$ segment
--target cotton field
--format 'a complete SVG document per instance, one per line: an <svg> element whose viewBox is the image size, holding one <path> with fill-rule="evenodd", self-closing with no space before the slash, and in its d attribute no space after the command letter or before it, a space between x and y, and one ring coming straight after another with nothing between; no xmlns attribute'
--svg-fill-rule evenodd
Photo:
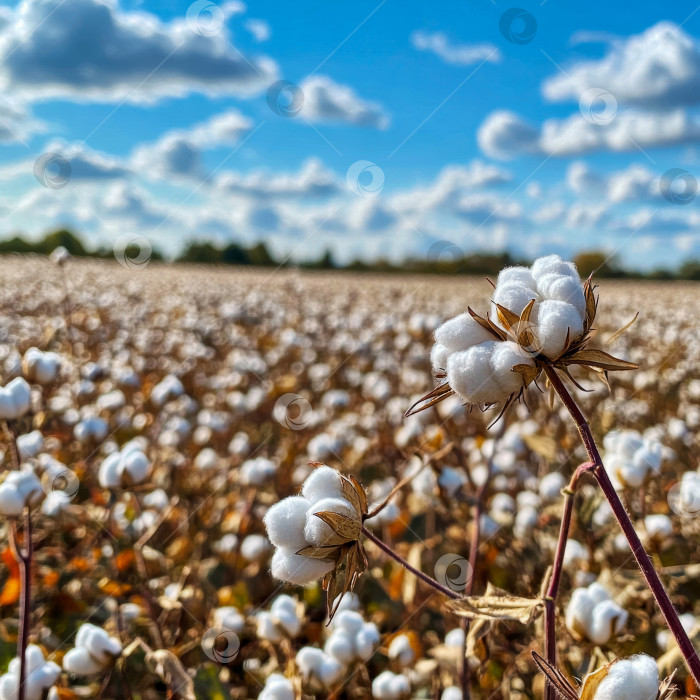
<svg viewBox="0 0 700 700"><path fill-rule="evenodd" d="M691 283L583 282L568 262L551 259L490 280L150 265L76 261L58 253L53 259L3 258L0 294L0 415L3 433L0 676L0 700L57 698L178 699L418 698L644 700L700 694L694 679L700 642L700 474L697 461L700 401L699 287ZM538 345L529 323L546 330ZM576 404L591 426L578 422Z"/></svg>

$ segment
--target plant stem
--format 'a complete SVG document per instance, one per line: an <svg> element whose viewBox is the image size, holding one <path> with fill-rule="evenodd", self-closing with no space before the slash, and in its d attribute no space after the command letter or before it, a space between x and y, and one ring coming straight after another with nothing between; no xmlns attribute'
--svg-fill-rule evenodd
<svg viewBox="0 0 700 700"><path fill-rule="evenodd" d="M565 496L558 541L550 579L544 598L545 610L545 645L546 659L552 666L556 666L556 603L562 571L566 546L568 539L571 522L576 489L581 476L595 467L594 462L586 462L578 466L564 492ZM555 689L546 681L545 688L545 700L556 700Z"/></svg>
<svg viewBox="0 0 700 700"><path fill-rule="evenodd" d="M591 470L608 501L627 539L633 554L676 641L696 684L700 687L700 660L656 571L650 558L647 554L621 501L605 469L588 423L553 367L546 365L544 370L552 386L559 396L574 420L593 465Z"/></svg>
<svg viewBox="0 0 700 700"><path fill-rule="evenodd" d="M363 525L362 528L362 534L388 556L393 559L413 574L424 583L447 597L453 599L457 599L461 597L458 593L444 586L426 574L414 567L392 550L387 544L377 537Z"/></svg>
<svg viewBox="0 0 700 700"><path fill-rule="evenodd" d="M10 546L19 568L21 597L20 602L17 655L20 661L18 685L18 700L24 700L26 690L25 686L26 674L26 651L30 627L31 597L31 565L33 552L32 543L32 528L29 508L24 509L24 545L21 550L17 543L17 536L16 521L12 521L10 532Z"/></svg>

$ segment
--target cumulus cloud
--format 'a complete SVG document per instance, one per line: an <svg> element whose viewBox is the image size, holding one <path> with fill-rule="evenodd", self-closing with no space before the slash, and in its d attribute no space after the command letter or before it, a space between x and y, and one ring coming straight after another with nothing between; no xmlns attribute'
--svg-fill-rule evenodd
<svg viewBox="0 0 700 700"><path fill-rule="evenodd" d="M379 104L365 101L357 95L353 89L348 86L338 84L326 76L311 76L303 81L300 86L303 94L303 103L299 116L311 122L343 123L357 126L384 129L389 125L389 119Z"/></svg>
<svg viewBox="0 0 700 700"><path fill-rule="evenodd" d="M538 129L511 112L495 112L488 116L477 132L478 142L484 153L495 158L507 159L526 154L552 155L560 157L574 156L599 151L611 151L622 152L642 149L680 145L700 141L700 116L690 114L685 110L679 109L668 113L635 111L631 110L618 112L610 123L604 125L590 121L580 114L575 114L565 119L548 119Z"/></svg>
<svg viewBox="0 0 700 700"><path fill-rule="evenodd" d="M269 24L265 21L261 19L256 19L250 18L244 24L244 26L257 42L263 42L268 40L271 35L271 30Z"/></svg>
<svg viewBox="0 0 700 700"><path fill-rule="evenodd" d="M604 178L591 170L587 164L581 161L575 161L568 166L566 174L566 182L570 189L577 195L598 194L603 189L605 182Z"/></svg>
<svg viewBox="0 0 700 700"><path fill-rule="evenodd" d="M583 93L590 88L599 88L609 91L619 102L661 109L670 109L700 103L700 43L673 22L664 21L653 26L642 33L623 40L612 41L609 52L601 59L576 63L544 83L543 92L546 98L554 101L571 100L578 101Z"/></svg>
<svg viewBox="0 0 700 700"><path fill-rule="evenodd" d="M221 193L259 198L284 198L325 197L336 193L340 190L338 180L332 172L327 169L319 159L311 158L304 162L297 173L273 173L258 171L246 174L242 174L230 171L222 173L216 180L215 186Z"/></svg>
<svg viewBox="0 0 700 700"><path fill-rule="evenodd" d="M152 103L164 98L182 96L192 93L245 96L262 90L276 78L277 65L268 57L246 57L230 43L230 34L225 23L227 14L240 11L240 3L227 4L219 7L221 26L200 25L196 16L163 22L151 13L123 11L115 0L23 0L14 10L12 16L0 20L0 80L6 90L32 100L56 98L86 101Z"/></svg>
<svg viewBox="0 0 700 700"><path fill-rule="evenodd" d="M418 30L411 35L411 43L415 49L432 52L448 64L464 66L482 62L491 62L496 63L502 60L501 52L497 47L489 43L469 44L451 44L447 36L441 32L429 32Z"/></svg>
<svg viewBox="0 0 700 700"><path fill-rule="evenodd" d="M157 141L140 145L135 150L131 159L134 169L148 177L161 178L173 177L202 178L205 173L202 161L202 150L213 148L223 145L232 145L238 142L240 138L250 130L253 124L251 120L243 115L237 110L233 109L215 115L189 129L176 129L165 133Z"/></svg>

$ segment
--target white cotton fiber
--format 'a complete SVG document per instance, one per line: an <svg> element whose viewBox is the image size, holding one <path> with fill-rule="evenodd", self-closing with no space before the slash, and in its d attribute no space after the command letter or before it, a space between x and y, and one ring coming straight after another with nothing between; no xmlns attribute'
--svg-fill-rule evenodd
<svg viewBox="0 0 700 700"><path fill-rule="evenodd" d="M503 397L503 391L493 375L490 360L498 341L489 341L463 351L453 353L448 359L447 365L447 378L452 389L466 401L473 403L490 403L500 401Z"/></svg>
<svg viewBox="0 0 700 700"><path fill-rule="evenodd" d="M583 318L586 311L586 303L582 284L576 277L548 274L539 279L537 285L537 289L540 295L545 299L559 300L565 302L574 306Z"/></svg>
<svg viewBox="0 0 700 700"><path fill-rule="evenodd" d="M620 632L626 623L628 617L628 613L612 600L606 600L595 605L592 613L590 629L588 631L588 635L589 639L597 644L604 644L614 635Z"/></svg>
<svg viewBox="0 0 700 700"><path fill-rule="evenodd" d="M579 280L578 273L574 264L570 262L563 261L560 256L554 254L536 259L530 269L533 277L536 281L548 274L553 274L574 277Z"/></svg>
<svg viewBox="0 0 700 700"><path fill-rule="evenodd" d="M357 514L355 510L347 500L339 498L323 498L315 503L307 512L306 517L306 524L304 530L304 537L308 543L318 546L328 545L335 534L329 525L320 518L315 515L315 513L327 511L343 515L352 519L357 519Z"/></svg>
<svg viewBox="0 0 700 700"><path fill-rule="evenodd" d="M564 351L568 333L569 342L578 339L583 331L583 318L574 306L561 301L553 300L545 300L539 304L535 320L536 332L538 339L536 343L540 349L540 352L551 359L558 357Z"/></svg>
<svg viewBox="0 0 700 700"><path fill-rule="evenodd" d="M534 367L534 360L526 353L514 342L507 341L497 343L491 355L490 361L493 374L505 394L515 393L525 386L523 376L519 373L512 370L514 366L520 364L525 364Z"/></svg>
<svg viewBox="0 0 700 700"><path fill-rule="evenodd" d="M409 637L404 634L400 634L393 639L389 647L388 652L389 658L397 661L402 667L412 663L415 658L415 653L411 645Z"/></svg>
<svg viewBox="0 0 700 700"><path fill-rule="evenodd" d="M448 355L449 357L450 351L445 346L439 343L437 343L432 347L430 357L432 370L435 375L440 371L446 370Z"/></svg>
<svg viewBox="0 0 700 700"><path fill-rule="evenodd" d="M343 495L340 475L339 472L332 468L324 465L316 468L314 470L305 481L302 488L302 495L312 503L324 498L341 498Z"/></svg>
<svg viewBox="0 0 700 700"><path fill-rule="evenodd" d="M304 536L304 528L306 524L306 514L311 505L307 499L301 496L296 496L283 499L269 508L263 520L267 530L268 537L274 546L284 547L297 551L307 545Z"/></svg>
<svg viewBox="0 0 700 700"><path fill-rule="evenodd" d="M611 666L606 677L602 681L595 692L594 700L655 700L657 696L659 687L659 677L658 668L655 660L647 655L641 654L618 661Z"/></svg>
<svg viewBox="0 0 700 700"><path fill-rule="evenodd" d="M494 305L498 304L519 316L527 305L534 299L536 303L540 301L540 296L531 289L520 284L509 283L503 286L498 286L493 294L492 301ZM497 322L496 310L494 308L492 316L495 322Z"/></svg>
<svg viewBox="0 0 700 700"><path fill-rule="evenodd" d="M353 638L343 630L339 630L332 633L324 646L325 653L346 665L350 664L353 660L355 656L355 647Z"/></svg>
<svg viewBox="0 0 700 700"><path fill-rule="evenodd" d="M552 472L542 477L539 488L539 493L542 499L547 500L553 500L560 496L561 491L565 485L565 477L559 472Z"/></svg>
<svg viewBox="0 0 700 700"><path fill-rule="evenodd" d="M273 555L271 563L271 570L273 577L297 585L307 585L323 577L327 573L332 570L334 566L332 562L297 555L294 550L280 547Z"/></svg>
<svg viewBox="0 0 700 700"><path fill-rule="evenodd" d="M295 693L293 684L291 681L280 674L272 673L266 680L265 685L257 700L295 700Z"/></svg>
<svg viewBox="0 0 700 700"><path fill-rule="evenodd" d="M464 313L451 319L450 319L437 328L434 335L436 343L443 345L451 352L466 349L472 346L489 340L493 340L494 336L485 329L476 321L471 316L468 312Z"/></svg>
<svg viewBox="0 0 700 700"><path fill-rule="evenodd" d="M497 280L497 287L509 284L514 284L521 285L535 291L536 289L536 283L529 268L522 266L506 267L500 271Z"/></svg>

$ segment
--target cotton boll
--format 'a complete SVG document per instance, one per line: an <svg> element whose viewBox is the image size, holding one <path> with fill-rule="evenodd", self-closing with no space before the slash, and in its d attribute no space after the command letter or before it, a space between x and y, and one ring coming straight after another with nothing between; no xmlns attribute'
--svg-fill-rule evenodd
<svg viewBox="0 0 700 700"><path fill-rule="evenodd" d="M273 577L297 585L307 585L319 579L332 570L334 566L333 562L314 559L295 554L295 550L280 547L273 555L271 563L271 570Z"/></svg>
<svg viewBox="0 0 700 700"><path fill-rule="evenodd" d="M306 517L306 524L304 530L304 537L306 541L316 546L321 546L332 544L332 540L336 535L329 525L314 514L329 511L346 517L355 520L357 519L357 513L353 507L347 500L340 498L323 498L315 503L308 511Z"/></svg>
<svg viewBox="0 0 700 700"><path fill-rule="evenodd" d="M437 328L434 335L436 344L443 346L450 352L463 350L486 341L493 340L493 335L484 328L467 312L462 314L447 321Z"/></svg>
<svg viewBox="0 0 700 700"><path fill-rule="evenodd" d="M447 379L452 389L464 400L470 403L481 404L495 403L503 399L506 395L493 374L491 363L491 358L498 341L488 341L469 349L451 354L447 363Z"/></svg>
<svg viewBox="0 0 700 700"><path fill-rule="evenodd" d="M444 642L446 646L453 647L453 648L462 649L464 645L465 639L465 632L463 628L458 627L450 631L446 634Z"/></svg>
<svg viewBox="0 0 700 700"><path fill-rule="evenodd" d="M499 305L519 316L528 304L534 300L537 304L540 300L539 294L526 286L519 284L509 283L502 286L499 285L494 292L492 299L493 305ZM494 322L498 323L494 307Z"/></svg>
<svg viewBox="0 0 700 700"><path fill-rule="evenodd" d="M342 484L339 472L330 467L324 465L314 469L304 483L302 489L303 496L312 503L324 498L343 498Z"/></svg>
<svg viewBox="0 0 700 700"><path fill-rule="evenodd" d="M609 668L608 672L596 690L593 700L655 700L658 694L659 686L659 673L655 659L643 654L614 662Z"/></svg>
<svg viewBox="0 0 700 700"><path fill-rule="evenodd" d="M545 300L539 304L536 315L534 331L537 337L535 344L539 346L541 354L553 359L559 356L565 348L567 334L570 341L578 339L583 331L583 318L574 306L561 301L553 300Z"/></svg>
<svg viewBox="0 0 700 700"><path fill-rule="evenodd" d="M294 637L298 635L301 630L302 625L302 621L299 616L300 608L298 601L290 596L282 594L275 599L271 606L270 613L276 621L290 636Z"/></svg>
<svg viewBox="0 0 700 700"><path fill-rule="evenodd" d="M467 479L466 475L462 469L456 469L445 465L442 469L438 478L438 484L448 496L452 496L466 483Z"/></svg>
<svg viewBox="0 0 700 700"><path fill-rule="evenodd" d="M372 682L372 695L377 700L399 700L409 694L410 690L410 683L408 678L402 674L395 674L388 670L379 674Z"/></svg>
<svg viewBox="0 0 700 700"><path fill-rule="evenodd" d="M588 561L588 553L584 546L579 542L570 538L566 545L563 562L564 567L576 566L580 566L581 563Z"/></svg>
<svg viewBox="0 0 700 700"><path fill-rule="evenodd" d="M563 276L555 274L549 274L540 278L537 283L537 290L543 298L565 302L574 306L583 319L585 315L586 311L586 302L582 284L579 279L571 276Z"/></svg>
<svg viewBox="0 0 700 700"><path fill-rule="evenodd" d="M598 603L593 609L590 627L588 631L588 635L589 639L597 644L605 644L613 635L617 634L623 629L628 617L628 613L612 600L608 600Z"/></svg>
<svg viewBox="0 0 700 700"><path fill-rule="evenodd" d="M232 606L223 606L214 610L213 615L214 623L218 626L239 633L242 631L245 623L245 619L238 610L238 609Z"/></svg>
<svg viewBox="0 0 700 700"><path fill-rule="evenodd" d="M16 441L20 459L24 460L35 457L38 455L42 448L44 440L43 434L39 430L35 430L27 434L18 436Z"/></svg>
<svg viewBox="0 0 700 700"><path fill-rule="evenodd" d="M18 490L13 485L3 483L0 487L0 514L10 517L16 517L22 514L24 507L24 500Z"/></svg>
<svg viewBox="0 0 700 700"><path fill-rule="evenodd" d="M415 658L415 653L411 645L409 637L404 634L400 634L393 639L388 650L388 655L390 659L395 660L402 666L406 666L412 663Z"/></svg>
<svg viewBox="0 0 700 700"><path fill-rule="evenodd" d="M322 684L327 687L336 683L342 679L344 672L344 667L338 660L330 656L326 655L322 661L318 673L318 677Z"/></svg>
<svg viewBox="0 0 700 700"><path fill-rule="evenodd" d="M574 263L563 261L561 257L555 254L551 255L542 257L535 260L530 269L533 277L537 283L545 275L553 274L573 277L580 279Z"/></svg>
<svg viewBox="0 0 700 700"><path fill-rule="evenodd" d="M240 482L245 485L260 486L268 479L272 478L276 472L277 468L277 464L268 458L259 457L245 461L240 468Z"/></svg>
<svg viewBox="0 0 700 700"><path fill-rule="evenodd" d="M525 506L517 512L514 525L514 534L518 537L525 537L534 531L539 519L539 513L533 506Z"/></svg>
<svg viewBox="0 0 700 700"><path fill-rule="evenodd" d="M365 623L363 617L359 612L348 610L337 613L334 619L335 623L334 628L340 629L352 636L356 635L363 627Z"/></svg>
<svg viewBox="0 0 700 700"><path fill-rule="evenodd" d="M31 388L24 378L16 377L4 387L0 388L0 419L7 420L13 420L21 417L29 411L31 404Z"/></svg>
<svg viewBox="0 0 700 700"><path fill-rule="evenodd" d="M355 645L357 657L362 660L367 660L371 656L375 649L379 644L381 637L379 631L374 623L365 623L355 636Z"/></svg>
<svg viewBox="0 0 700 700"><path fill-rule="evenodd" d="M102 670L103 666L92 657L86 648L80 647L76 647L67 652L63 658L63 669L69 673L81 676L85 676L95 674Z"/></svg>
<svg viewBox="0 0 700 700"><path fill-rule="evenodd" d="M257 636L272 643L277 643L283 640L283 635L271 613L266 611L262 611L257 613L255 617L257 626L256 631Z"/></svg>
<svg viewBox="0 0 700 700"><path fill-rule="evenodd" d="M536 283L529 268L522 266L514 266L502 269L499 273L496 286L502 287L508 284L514 284L523 286L536 292Z"/></svg>
<svg viewBox="0 0 700 700"><path fill-rule="evenodd" d="M543 477L540 482L539 493L542 499L546 501L555 499L561 495L561 491L564 487L566 482L562 474L558 472L551 472Z"/></svg>
<svg viewBox="0 0 700 700"><path fill-rule="evenodd" d="M60 513L64 511L71 501L71 497L67 495L64 491L51 491L46 497L41 506L41 513L50 517L57 517ZM0 506L0 512L2 512L2 506Z"/></svg>
<svg viewBox="0 0 700 700"><path fill-rule="evenodd" d="M326 654L323 650L313 647L306 647L301 648L294 659L305 681L307 681L312 677L316 678L325 686L332 685L341 679L344 671L343 667L338 660Z"/></svg>
<svg viewBox="0 0 700 700"><path fill-rule="evenodd" d="M207 471L215 469L219 466L219 457L215 450L211 448L203 448L197 455L194 461L195 468L201 471Z"/></svg>
<svg viewBox="0 0 700 700"><path fill-rule="evenodd" d="M285 498L269 508L263 520L267 530L268 537L275 547L284 547L297 551L308 545L304 537L304 528L306 524L306 515L311 505L309 501L302 496L295 496Z"/></svg>
<svg viewBox="0 0 700 700"><path fill-rule="evenodd" d="M445 371L446 370L447 362L450 352L444 345L437 343L432 347L430 355L431 367L434 374Z"/></svg>
<svg viewBox="0 0 700 700"><path fill-rule="evenodd" d="M241 544L240 553L243 558L249 561L260 561L265 558L269 549L269 543L267 538L258 534L252 534L245 537Z"/></svg>
<svg viewBox="0 0 700 700"><path fill-rule="evenodd" d="M90 623L84 623L78 631L76 635L75 642L77 647L84 647L89 651L91 655L105 666L121 653L122 647L119 641L116 637L110 637L106 631L99 627Z"/></svg>
<svg viewBox="0 0 700 700"><path fill-rule="evenodd" d="M463 697L461 689L455 686L446 687L441 696L440 700L462 700Z"/></svg>
<svg viewBox="0 0 700 700"><path fill-rule="evenodd" d="M292 682L280 674L273 673L266 679L264 687L258 697L258 700L295 700L295 690Z"/></svg>
<svg viewBox="0 0 700 700"><path fill-rule="evenodd" d="M673 525L671 520L666 514L654 514L644 517L644 524L649 538L661 541L665 540L673 534Z"/></svg>
<svg viewBox="0 0 700 700"><path fill-rule="evenodd" d="M516 393L525 386L523 376L512 369L517 365L535 366L534 360L514 342L507 341L496 343L490 358L492 372L497 382L505 394Z"/></svg>
<svg viewBox="0 0 700 700"><path fill-rule="evenodd" d="M325 653L341 662L342 664L347 665L351 663L355 656L355 647L354 640L345 630L339 630L332 633L324 646Z"/></svg>

